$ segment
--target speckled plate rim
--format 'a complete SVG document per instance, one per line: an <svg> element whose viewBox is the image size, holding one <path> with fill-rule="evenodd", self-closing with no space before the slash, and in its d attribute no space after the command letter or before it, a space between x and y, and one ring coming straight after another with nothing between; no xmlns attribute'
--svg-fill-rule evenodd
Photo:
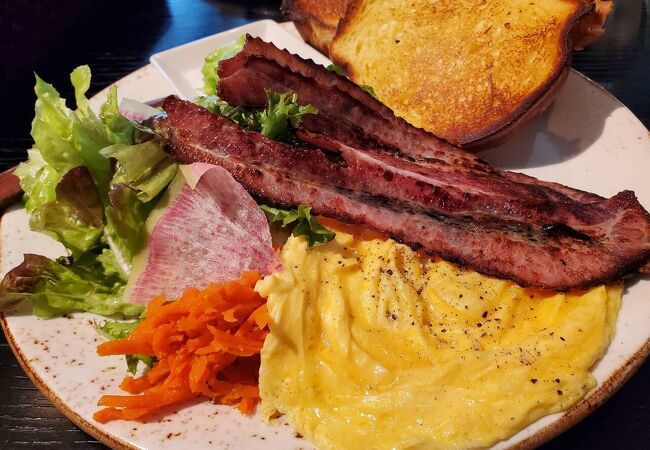
<svg viewBox="0 0 650 450"><path fill-rule="evenodd" d="M650 337L634 353L618 367L614 373L556 420L508 448L510 450L524 450L533 449L549 441L578 423L603 404L627 382L639 368L650 354ZM83 418L67 405L49 388L18 347L5 318L4 314L0 313L0 325L7 339L9 346L23 369L30 379L43 395L65 416L78 427L99 441L115 450L138 450L138 448L119 438L108 433L103 432L91 423ZM114 82L118 87L122 84L144 76L149 71L155 69L149 64ZM612 94L589 78L574 71L600 91L615 99ZM96 98L105 96L110 86L95 95L91 101Z"/></svg>
<svg viewBox="0 0 650 450"><path fill-rule="evenodd" d="M35 370L30 366L28 361L16 344L8 326L3 313L0 313L0 325L7 339L8 344L22 368L33 383L38 389L61 413L78 427L99 441L116 450L139 450L118 438L111 435L100 430L91 423L81 417L70 408L58 397L53 393Z"/></svg>

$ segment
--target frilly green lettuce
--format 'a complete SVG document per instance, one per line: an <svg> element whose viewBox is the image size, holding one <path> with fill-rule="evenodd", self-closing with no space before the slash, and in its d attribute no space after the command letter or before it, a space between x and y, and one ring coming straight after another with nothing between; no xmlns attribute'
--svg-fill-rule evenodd
<svg viewBox="0 0 650 450"><path fill-rule="evenodd" d="M35 92L37 97L31 134L36 145L28 152L29 160L19 165L15 172L25 193L24 198L27 211L31 213L30 229L51 235L66 247L70 256L58 262L38 255L26 255L23 263L8 273L0 285L0 310L19 300L31 300L33 313L41 317L50 317L74 311L88 311L106 315L118 314L127 317L135 317L143 311L143 306L126 303L123 298L125 284L130 274L132 258L147 244L145 223L159 193L164 190L176 173L176 165L155 140L139 143L135 142L137 124L123 117L119 110L115 88L111 88L106 102L101 106L99 118L92 110L85 95L90 85L90 70L86 65L73 70L70 78L75 92L76 110L70 109L52 86L36 76Z"/></svg>
<svg viewBox="0 0 650 450"><path fill-rule="evenodd" d="M48 318L74 311L87 311L108 316L117 315L127 318L139 317L145 306L123 301L124 284L114 277L106 277L101 265L93 255L88 254L70 264L66 260L54 261L41 255L25 254L23 263L10 271L0 285L0 310L21 300L32 300L32 313L43 318Z"/></svg>
<svg viewBox="0 0 650 450"><path fill-rule="evenodd" d="M260 207L265 213L270 224L277 224L283 228L291 227L293 236L305 236L310 247L317 246L328 242L334 239L335 235L333 231L327 229L320 224L315 217L311 216L311 207L304 205L300 205L295 209L286 210L265 205L260 205Z"/></svg>
<svg viewBox="0 0 650 450"><path fill-rule="evenodd" d="M241 51L245 43L246 35L241 35L236 41L231 44L221 47L206 56L204 62L202 69L203 80L204 82L203 91L205 95L210 96L216 95L216 90L219 77L217 73L218 65L220 61L234 56Z"/></svg>

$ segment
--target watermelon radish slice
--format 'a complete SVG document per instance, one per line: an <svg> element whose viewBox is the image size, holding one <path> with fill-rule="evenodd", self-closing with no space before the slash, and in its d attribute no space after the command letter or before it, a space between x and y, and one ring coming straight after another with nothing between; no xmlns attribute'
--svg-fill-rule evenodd
<svg viewBox="0 0 650 450"><path fill-rule="evenodd" d="M222 167L201 163L196 163L181 167L168 189L147 220L149 246L134 258L133 271L127 285L125 297L134 303L146 303L160 294L171 300L180 297L185 290L192 287L202 289L213 283L218 283L238 279L243 271L256 271L266 275L280 265L271 243L271 237L266 217L257 204L237 181Z"/></svg>

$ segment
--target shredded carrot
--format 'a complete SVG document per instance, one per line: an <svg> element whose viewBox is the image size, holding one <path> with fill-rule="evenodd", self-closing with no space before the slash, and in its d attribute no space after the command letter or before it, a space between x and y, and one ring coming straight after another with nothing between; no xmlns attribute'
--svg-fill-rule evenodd
<svg viewBox="0 0 650 450"><path fill-rule="evenodd" d="M253 289L260 276L255 272L246 272L239 280L223 284L214 284L203 290L188 289L179 300L169 302L162 297L154 298L148 306L145 319L124 339L102 343L97 349L99 355L141 354L156 357L156 363L148 372L137 378L127 376L120 385L121 389L131 395L105 395L100 398L98 405L107 407L95 413L94 419L102 423L114 420L141 420L167 406L180 403L199 396L205 396L218 403L236 406L243 414L252 414L259 400L258 380L259 354L268 331L268 313L265 302Z"/></svg>

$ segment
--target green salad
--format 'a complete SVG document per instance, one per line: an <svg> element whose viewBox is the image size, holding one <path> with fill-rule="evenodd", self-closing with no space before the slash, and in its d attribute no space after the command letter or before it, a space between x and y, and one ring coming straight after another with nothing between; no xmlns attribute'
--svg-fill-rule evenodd
<svg viewBox="0 0 650 450"><path fill-rule="evenodd" d="M116 87L111 88L97 115L91 109L86 94L90 85L91 73L88 66L80 66L71 73L70 79L74 88L76 108L72 109L53 87L37 76L35 85L36 101L31 133L35 145L28 151L28 160L19 165L15 173L24 192L23 202L30 216L29 225L31 230L44 233L59 241L67 249L67 256L54 260L40 255L26 254L22 264L10 271L0 285L0 312L21 301L31 301L33 315L49 318L76 311L85 311L125 319L140 318L144 311L145 305L131 303L124 296L125 288L131 274L134 257L146 248L148 241L146 221L178 170L178 165L164 150L151 128L125 118L119 110ZM259 132L272 139L295 143L293 128L305 115L319 113L312 105L298 105L296 93L267 92L268 104L266 108L244 108L231 106L216 96L218 62L241 51L244 41L243 36L231 45L218 49L206 57L203 71L205 95L195 99L196 103L226 117L249 130ZM310 213L309 207L303 205L292 211L261 205L270 221L292 229L294 235L306 235L310 245L318 245L333 240L334 233L322 227ZM110 337L119 337L134 325L108 321L97 325L98 330Z"/></svg>

